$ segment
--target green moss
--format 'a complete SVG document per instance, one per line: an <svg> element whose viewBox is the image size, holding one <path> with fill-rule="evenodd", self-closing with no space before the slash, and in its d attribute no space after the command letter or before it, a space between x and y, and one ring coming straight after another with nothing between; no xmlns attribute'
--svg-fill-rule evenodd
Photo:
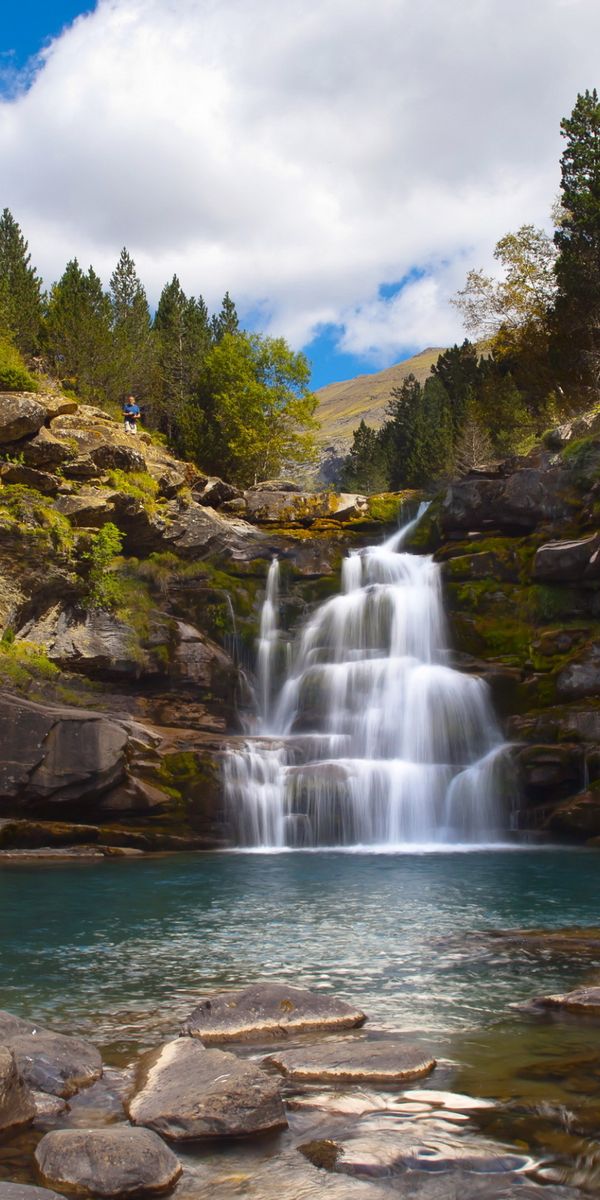
<svg viewBox="0 0 600 1200"><path fill-rule="evenodd" d="M121 493L131 496L140 501L149 514L154 513L158 506L158 500L159 486L156 480L147 472L130 472L118 469L114 469L108 473L108 479L110 486Z"/></svg>
<svg viewBox="0 0 600 1200"><path fill-rule="evenodd" d="M594 484L600 477L600 440L597 435L591 435L580 439L576 439L569 443L564 449L561 456L564 464L569 470L577 487L586 490Z"/></svg>
<svg viewBox="0 0 600 1200"><path fill-rule="evenodd" d="M61 673L59 669L48 657L42 646L24 640L17 641L10 637L10 633L6 630L0 642L0 680L3 686L13 687L20 691L29 692L36 684L57 681Z"/></svg>
<svg viewBox="0 0 600 1200"><path fill-rule="evenodd" d="M67 518L55 510L51 502L34 489L16 484L0 484L0 529L23 540L32 539L33 543L37 543L65 556L69 555L74 544L75 536L71 525Z"/></svg>

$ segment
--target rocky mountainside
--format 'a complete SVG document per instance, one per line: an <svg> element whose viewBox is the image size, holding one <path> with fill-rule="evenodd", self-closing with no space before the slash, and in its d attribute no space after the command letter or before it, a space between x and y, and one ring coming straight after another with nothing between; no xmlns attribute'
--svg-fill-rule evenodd
<svg viewBox="0 0 600 1200"><path fill-rule="evenodd" d="M330 447L336 455L345 455L350 448L353 432L363 418L368 425L379 428L385 419L385 411L392 389L399 386L410 373L414 374L420 383L424 383L443 348L429 348L408 359L374 374L361 375L353 379L327 385L316 392L319 402L316 415L321 425L317 438L324 449Z"/></svg>
<svg viewBox="0 0 600 1200"><path fill-rule="evenodd" d="M229 837L219 781L223 736L240 734L267 568L275 552L281 557L287 622L292 626L309 605L336 589L340 559L346 547L370 540L384 517L395 519L401 497L368 502L363 497L300 493L292 482L274 481L244 493L177 460L146 433L132 436L102 411L57 395L0 394L0 849L85 846L87 853L141 852L148 849L222 845ZM123 550L113 570L114 535ZM106 531L111 531L113 553L106 556Z"/></svg>

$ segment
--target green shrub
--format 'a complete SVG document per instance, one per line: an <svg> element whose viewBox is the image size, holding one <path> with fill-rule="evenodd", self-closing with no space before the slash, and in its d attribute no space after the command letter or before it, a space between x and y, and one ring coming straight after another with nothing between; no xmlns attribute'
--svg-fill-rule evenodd
<svg viewBox="0 0 600 1200"><path fill-rule="evenodd" d="M85 597L86 606L91 609L115 609L122 601L122 583L116 574L110 570L114 559L120 554L124 536L113 522L108 522L92 536L89 548L82 556L88 567L87 574L87 593Z"/></svg>
<svg viewBox="0 0 600 1200"><path fill-rule="evenodd" d="M150 514L155 511L157 504L157 499L159 488L157 481L147 472L130 472L118 469L114 469L108 473L108 480L111 487L124 494L129 495L142 502L146 510Z"/></svg>
<svg viewBox="0 0 600 1200"><path fill-rule="evenodd" d="M36 380L27 369L26 365L20 353L8 338L0 335L0 391L37 391L38 387Z"/></svg>

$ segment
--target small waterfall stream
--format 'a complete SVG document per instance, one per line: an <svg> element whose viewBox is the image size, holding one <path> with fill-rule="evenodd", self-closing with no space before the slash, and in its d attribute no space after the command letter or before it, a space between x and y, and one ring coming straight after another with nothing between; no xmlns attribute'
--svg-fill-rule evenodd
<svg viewBox="0 0 600 1200"><path fill-rule="evenodd" d="M341 593L321 605L305 623L282 685L278 686L283 646L278 627L278 562L271 563L261 619L258 653L259 734L228 754L225 764L225 787L238 846L270 849L344 846L389 847L490 843L499 840L507 823L502 800L503 741L492 710L486 682L450 668L444 662L448 642L443 609L439 566L430 558L402 552L402 542L414 522L383 543L349 555L343 563Z"/></svg>

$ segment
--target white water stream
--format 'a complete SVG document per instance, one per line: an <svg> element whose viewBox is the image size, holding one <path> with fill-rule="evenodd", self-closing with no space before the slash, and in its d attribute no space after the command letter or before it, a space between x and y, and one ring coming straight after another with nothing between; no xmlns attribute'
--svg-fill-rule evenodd
<svg viewBox="0 0 600 1200"><path fill-rule="evenodd" d="M239 846L269 849L350 846L386 848L489 843L499 840L506 825L502 795L504 744L492 710L485 682L444 665L447 642L439 568L430 557L402 553L401 546L411 524L382 544L350 555L343 563L341 593L320 606L302 628L296 651L283 670L284 682L278 687L286 647L278 629L278 562L270 566L261 620L258 653L258 693L260 709L256 735L228 754L224 769L229 812Z"/></svg>

